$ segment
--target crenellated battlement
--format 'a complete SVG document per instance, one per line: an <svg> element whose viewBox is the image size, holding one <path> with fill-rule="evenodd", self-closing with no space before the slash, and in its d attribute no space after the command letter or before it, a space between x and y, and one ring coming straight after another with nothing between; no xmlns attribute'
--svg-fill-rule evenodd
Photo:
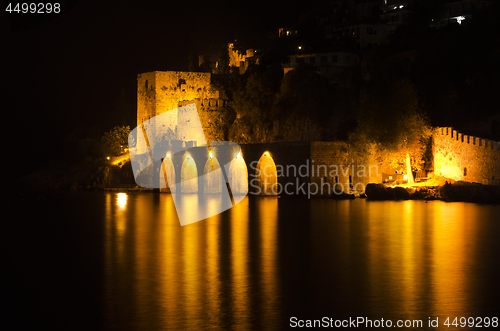
<svg viewBox="0 0 500 331"><path fill-rule="evenodd" d="M474 145L479 147L490 148L494 150L500 151L500 142L490 140L475 136L463 134L459 132L451 127L439 127L435 129L435 135L448 136L452 140L463 143Z"/></svg>
<svg viewBox="0 0 500 331"><path fill-rule="evenodd" d="M490 140L475 136L464 134L455 130L451 127L439 127L434 129L433 140L434 172L438 175L453 179L486 184L498 183L500 176L500 142Z"/></svg>

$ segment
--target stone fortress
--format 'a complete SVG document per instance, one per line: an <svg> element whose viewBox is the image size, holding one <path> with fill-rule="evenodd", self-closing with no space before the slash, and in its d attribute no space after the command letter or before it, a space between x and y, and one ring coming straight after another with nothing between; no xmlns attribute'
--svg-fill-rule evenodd
<svg viewBox="0 0 500 331"><path fill-rule="evenodd" d="M218 118L220 111L227 103L213 85L214 74L200 72L156 71L139 74L137 80L137 127L156 116L168 112L168 121L163 121L155 127L159 136L167 136L169 140L175 140L187 147L201 146L206 142L228 140L223 136ZM195 160L194 169L190 178L199 177L209 170L208 163L219 162L221 166L237 155L244 163L242 172L248 181L238 186L248 185L250 193L255 189L250 183L256 172L255 168L267 164L285 167L292 165L296 167L305 166L309 167L307 178L296 179L296 175L272 176L271 179L259 178L257 184L262 187L261 194L272 194L268 188L275 184L283 185L296 182L312 184L322 187L326 184L331 186L341 184L345 192L361 191L370 182L381 183L383 178L382 173L378 171L367 173L360 177L355 170L360 165L351 152L346 142L282 142L278 143L241 145L241 150L235 150L227 155L217 155L217 147L212 147L212 156L207 155ZM486 184L499 184L500 174L500 143L462 134L448 127L434 129L433 137L433 174L451 179ZM167 160L171 163L164 175L175 176L178 183L182 181L187 154ZM177 108L194 103L204 132L204 137L194 137L186 133L192 132L190 120L194 107ZM329 172L332 165L340 168L338 174L333 177ZM137 153L147 153L147 146L137 146ZM203 190L204 183L199 183L199 189L190 187L190 191ZM365 165L366 169L372 170L369 165Z"/></svg>
<svg viewBox="0 0 500 331"><path fill-rule="evenodd" d="M252 49L244 49L239 47L234 43L229 43L228 45L229 67L231 71L235 73L244 74L248 70L250 66L259 64L260 58L257 54L256 50ZM211 68L212 72L218 67L218 54L206 54L202 55L199 55L198 62L199 67Z"/></svg>
<svg viewBox="0 0 500 331"><path fill-rule="evenodd" d="M215 111L224 106L226 100L220 98L219 93L212 85L212 74L200 72L160 71L156 71L139 74L137 80L137 125L139 126L146 121L152 119L156 116L168 112L168 121L163 121L155 127L158 136L166 136L173 140L190 141L193 146L199 145L203 141L209 141L224 140L217 126ZM195 103L206 137L194 137L188 136L187 132L192 132L196 130L190 130L189 112L176 110L179 106ZM139 153L146 152L146 146L137 146Z"/></svg>

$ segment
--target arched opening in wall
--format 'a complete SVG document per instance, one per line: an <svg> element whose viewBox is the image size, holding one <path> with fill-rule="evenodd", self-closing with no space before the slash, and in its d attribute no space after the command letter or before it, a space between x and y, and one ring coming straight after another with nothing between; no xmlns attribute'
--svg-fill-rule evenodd
<svg viewBox="0 0 500 331"><path fill-rule="evenodd" d="M166 155L168 156L163 159L162 166L160 170L160 191L169 192L174 192L175 190L175 170L169 154Z"/></svg>
<svg viewBox="0 0 500 331"><path fill-rule="evenodd" d="M181 172L181 189L182 193L198 193L198 176L196 164L193 158L188 154L185 158L182 165Z"/></svg>
<svg viewBox="0 0 500 331"><path fill-rule="evenodd" d="M467 169L468 168L464 167L463 174L464 177L467 176Z"/></svg>
<svg viewBox="0 0 500 331"><path fill-rule="evenodd" d="M257 167L256 173L259 190L261 195L277 195L277 169L274 161L269 152L265 152L259 160Z"/></svg>
<svg viewBox="0 0 500 331"><path fill-rule="evenodd" d="M205 164L203 181L204 187L204 193L209 194L222 193L222 176L219 163L216 157L211 154L210 155Z"/></svg>
<svg viewBox="0 0 500 331"><path fill-rule="evenodd" d="M248 192L248 171L244 160L240 153L237 153L235 157L231 162L229 169L229 180L231 191L233 195L246 195Z"/></svg>

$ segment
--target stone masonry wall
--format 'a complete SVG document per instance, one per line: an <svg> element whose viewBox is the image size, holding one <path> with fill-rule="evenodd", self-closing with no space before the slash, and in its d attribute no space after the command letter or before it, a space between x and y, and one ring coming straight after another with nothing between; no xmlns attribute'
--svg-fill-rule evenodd
<svg viewBox="0 0 500 331"><path fill-rule="evenodd" d="M294 173L294 168L298 171L305 167L303 171L307 173L307 165L310 158L310 142L286 142L282 143L273 143L251 144L241 145L242 156L245 161L248 171L249 192L256 193L256 178L258 162L265 152L269 152L279 172L277 179L279 187L277 191L285 196L284 192L279 192L280 189L284 190L288 183L288 191L299 196L302 192L296 192L299 187L307 185L310 181L309 177L300 175L299 173Z"/></svg>
<svg viewBox="0 0 500 331"><path fill-rule="evenodd" d="M226 127L228 124L225 115L221 108L225 105L225 100L217 99L194 99L196 100L184 101L179 102L179 106L182 106L195 103L203 130L207 141L221 141L226 140L225 133ZM183 140L181 136L179 140Z"/></svg>
<svg viewBox="0 0 500 331"><path fill-rule="evenodd" d="M380 175L378 165L370 164L366 164L360 160L356 159L356 154L346 142L311 142L311 183L316 183L318 186L327 184L333 189L334 185L338 184L335 189L338 192L343 191L347 193L358 192L363 192L367 184L371 182L378 182ZM348 180L351 176L351 182Z"/></svg>
<svg viewBox="0 0 500 331"><path fill-rule="evenodd" d="M463 134L450 127L439 127L434 130L433 139L434 173L440 176L457 180L487 184L492 184L494 180L496 185L499 183L500 175L500 142L493 141L473 136Z"/></svg>
<svg viewBox="0 0 500 331"><path fill-rule="evenodd" d="M156 133L159 138L168 134L170 128L173 132L177 126L176 138L180 140L200 140L199 137L190 138L189 129L192 125L186 115L191 114L191 112L179 114L177 108L180 106L196 103L202 125L204 129L209 127L210 116L202 116L201 114L214 109L223 105L224 101L219 99L219 92L212 87L211 82L211 73L170 71L156 71L139 74L137 80L137 125L139 126L144 122L159 115L169 111L167 119L158 124L154 123ZM222 140L209 136L206 140ZM143 151L146 146L138 146L139 150Z"/></svg>

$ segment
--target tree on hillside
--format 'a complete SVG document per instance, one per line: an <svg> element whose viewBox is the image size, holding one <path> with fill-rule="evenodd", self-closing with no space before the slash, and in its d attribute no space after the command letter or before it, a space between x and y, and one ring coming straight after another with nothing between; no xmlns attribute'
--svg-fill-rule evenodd
<svg viewBox="0 0 500 331"><path fill-rule="evenodd" d="M402 79L392 86L377 84L365 96L359 113L358 126L350 139L360 148L366 150L373 148L377 150L383 164L394 169L400 164L405 164L409 184L413 183L412 170L422 170L424 163L424 156L431 133L431 128L426 116L419 107L417 93L408 79Z"/></svg>
<svg viewBox="0 0 500 331"><path fill-rule="evenodd" d="M105 156L115 156L123 154L126 148L128 148L128 137L131 131L129 126L115 126L113 129L105 133L101 139L101 149Z"/></svg>
<svg viewBox="0 0 500 331"><path fill-rule="evenodd" d="M237 116L236 121L231 130L230 138L237 142L245 143L262 142L271 142L273 138L270 133L273 124L273 120L270 110L272 109L281 80L281 76L271 70L261 74L253 73L247 77L237 77L232 82L229 93L232 97L231 107L235 112Z"/></svg>
<svg viewBox="0 0 500 331"><path fill-rule="evenodd" d="M230 61L228 48L227 45L220 49L218 56L217 67L216 65L215 73L220 74L228 74L230 73L230 69L229 65Z"/></svg>
<svg viewBox="0 0 500 331"><path fill-rule="evenodd" d="M325 124L329 122L335 114L335 104L333 87L329 83L328 79L316 73L309 68L305 67L299 67L284 76L282 82L272 113L273 119L278 120L280 124L280 132L283 136L283 140L321 140L322 128L328 130L333 128L324 128Z"/></svg>

